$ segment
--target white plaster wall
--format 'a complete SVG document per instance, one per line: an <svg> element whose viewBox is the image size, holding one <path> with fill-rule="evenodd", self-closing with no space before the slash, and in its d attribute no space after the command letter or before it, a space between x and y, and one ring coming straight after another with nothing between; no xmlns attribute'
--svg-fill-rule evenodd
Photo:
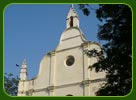
<svg viewBox="0 0 136 100"><path fill-rule="evenodd" d="M23 80L27 80L27 69L25 68L21 68L20 75L20 79Z"/></svg>
<svg viewBox="0 0 136 100"><path fill-rule="evenodd" d="M79 20L76 16L73 20L75 22L73 23L75 27L79 27Z"/></svg>
<svg viewBox="0 0 136 100"><path fill-rule="evenodd" d="M92 80L101 78L105 78L106 73L104 71L100 72L96 72L94 67L93 69L92 67L92 70L90 72L90 79ZM96 50L101 51L101 49L100 45L99 45L95 43L90 43L89 46L89 50L91 50L95 48ZM92 65L96 63L97 61L98 63L98 59L95 57L90 57L89 62L90 60L90 65Z"/></svg>
<svg viewBox="0 0 136 100"><path fill-rule="evenodd" d="M104 71L102 72L96 72L94 68L93 68L90 73L90 76L91 80L102 78L105 78L106 73Z"/></svg>
<svg viewBox="0 0 136 100"><path fill-rule="evenodd" d="M84 43L82 34L78 28L73 28L69 29L63 32L62 36L61 34L60 42L57 47L56 50L56 51L66 49L73 47L79 46L83 43Z"/></svg>
<svg viewBox="0 0 136 100"><path fill-rule="evenodd" d="M79 82L83 80L83 55L82 50L79 46L79 48L72 49L57 53L56 54L56 59L55 63L56 61L55 68L55 85L69 84L70 83ZM74 64L71 66L65 66L65 61L68 55L69 57L70 55L74 56L75 60Z"/></svg>
<svg viewBox="0 0 136 100"><path fill-rule="evenodd" d="M23 81L19 81L18 88L18 92L19 92L23 91L24 85ZM20 96L20 93L19 94Z"/></svg>
<svg viewBox="0 0 136 100"><path fill-rule="evenodd" d="M50 56L46 56L48 55L44 56L42 60L41 61L38 75L35 79L26 81L21 81L19 82L19 86L18 91L25 91L25 92L30 90L33 89L35 90L40 89L47 88L45 87L49 86L49 80L50 66L50 60L51 60ZM48 95L49 94L44 91L40 91L42 92L34 92L33 95L40 95L38 96L42 95L40 96L44 95Z"/></svg>
<svg viewBox="0 0 136 100"><path fill-rule="evenodd" d="M41 92L35 92L31 95L34 96L49 96L48 92L44 91L39 91Z"/></svg>
<svg viewBox="0 0 136 100"><path fill-rule="evenodd" d="M23 90L26 91L30 89L28 88L32 86L30 84L29 86L29 81L25 81L24 84Z"/></svg>
<svg viewBox="0 0 136 100"><path fill-rule="evenodd" d="M80 44L84 42L82 41L80 36L78 37L74 38L76 39L71 39L64 41L58 45L57 50L56 48L57 51L70 48L78 46L82 45Z"/></svg>
<svg viewBox="0 0 136 100"><path fill-rule="evenodd" d="M92 83L90 86L90 96L95 96L97 94L95 94L100 88L104 82L98 82L96 83Z"/></svg>
<svg viewBox="0 0 136 100"><path fill-rule="evenodd" d="M24 92L28 90L29 90L29 88L28 81L19 81L18 88L18 96L24 96L25 94L26 93L22 94L19 92Z"/></svg>
<svg viewBox="0 0 136 100"><path fill-rule="evenodd" d="M49 86L49 80L50 66L50 60L51 60L50 56L46 56L48 55L44 56L40 64L40 67L38 75L34 81L34 89L39 89L44 88L48 86Z"/></svg>
<svg viewBox="0 0 136 100"><path fill-rule="evenodd" d="M106 77L105 76L105 72L101 72L97 73L96 74L95 69L89 70L88 67L98 61L96 60L98 59L91 57L93 58L88 58L83 52L83 47L79 46L81 47L72 48L67 50L59 51L57 51L54 55L54 64L51 64L52 58L53 57L49 55L45 55L42 60L40 64L40 67L38 76L33 80L27 81L20 83L19 84L19 90L22 91L27 91L31 89L35 89L34 90L46 88L51 85L52 85L50 82L51 82L51 78L50 74L52 71L53 76L51 77L54 77L52 81L53 84L54 85L57 86L71 84L79 82L81 82L84 80L88 80L86 79L92 80L102 78ZM100 83L90 84L90 89L87 87L84 88L79 86L74 86L62 88L56 89L51 93L50 94L46 91L35 92L31 95L38 96L44 96L53 95L64 96L68 94L71 94L76 96L89 95L95 95L94 92L94 88L96 88L100 87ZM75 60L74 64L71 66L66 66L65 63L67 56L71 56L70 55L74 56ZM86 47L89 49L91 49L95 48L99 50L100 50L100 46L99 46L95 44L90 44ZM52 70L51 72L50 66L54 68L54 74Z"/></svg>
<svg viewBox="0 0 136 100"><path fill-rule="evenodd" d="M68 38L76 36L81 35L81 33L78 28L74 27L71 28L66 30L62 33L60 40L61 41Z"/></svg>
<svg viewBox="0 0 136 100"><path fill-rule="evenodd" d="M82 86L78 85L74 86L72 86L63 88L55 89L54 91L54 95L61 96L66 96L66 95L70 94L74 96L83 96L84 93L83 88Z"/></svg>

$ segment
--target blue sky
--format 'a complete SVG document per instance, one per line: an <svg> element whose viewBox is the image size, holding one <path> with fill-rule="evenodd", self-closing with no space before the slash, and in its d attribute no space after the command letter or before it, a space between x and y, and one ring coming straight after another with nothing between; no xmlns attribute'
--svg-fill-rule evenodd
<svg viewBox="0 0 136 100"><path fill-rule="evenodd" d="M8 73L12 73L19 76L20 67L16 67L16 64L21 65L23 60L25 59L27 60L28 72L29 79L34 77L38 74L40 61L41 61L42 57L47 53L54 50L59 42L60 37L62 32L66 29L66 17L68 12L71 5L72 4L20 4L13 4L8 6L5 10L4 15L4 72ZM96 17L95 12L94 10L91 10L91 14L88 16L83 15L82 11L78 9L78 5L73 5L76 10L78 14L80 21L80 27L88 41L94 41L98 42L98 39L96 38L98 29L98 24L100 23ZM97 5L91 5L91 7L96 8L99 6Z"/></svg>

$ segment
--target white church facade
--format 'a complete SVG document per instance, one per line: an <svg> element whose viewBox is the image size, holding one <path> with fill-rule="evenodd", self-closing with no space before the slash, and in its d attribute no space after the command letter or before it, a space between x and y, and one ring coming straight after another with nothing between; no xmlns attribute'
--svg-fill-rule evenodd
<svg viewBox="0 0 136 100"><path fill-rule="evenodd" d="M96 73L94 68L91 70L87 68L97 62L97 58L95 57L89 57L83 52L86 50L90 50L95 49L99 51L101 51L102 50L100 45L99 44L94 42L90 42L85 39L84 35L79 26L79 19L77 14L73 6L71 6L66 19L66 28L62 34L61 35L60 41L57 47L54 51L47 53L40 62L39 71L38 75L34 78L30 80L27 80L27 64L25 60L23 61L22 66L20 70L20 78L18 86L18 96L95 96L95 92L99 89L104 81L105 77L105 72L102 72Z"/></svg>

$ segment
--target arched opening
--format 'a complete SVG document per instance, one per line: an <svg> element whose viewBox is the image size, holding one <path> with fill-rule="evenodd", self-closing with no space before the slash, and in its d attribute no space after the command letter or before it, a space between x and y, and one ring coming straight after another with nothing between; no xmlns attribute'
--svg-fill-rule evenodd
<svg viewBox="0 0 136 100"><path fill-rule="evenodd" d="M74 96L72 94L68 94L65 96Z"/></svg>
<svg viewBox="0 0 136 100"><path fill-rule="evenodd" d="M71 28L72 26L73 28L73 17L71 15L70 20L70 24L69 22Z"/></svg>

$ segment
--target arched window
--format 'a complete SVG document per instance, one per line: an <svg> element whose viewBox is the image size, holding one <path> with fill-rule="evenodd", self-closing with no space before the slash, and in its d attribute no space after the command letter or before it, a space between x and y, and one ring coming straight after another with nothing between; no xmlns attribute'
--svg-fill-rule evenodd
<svg viewBox="0 0 136 100"><path fill-rule="evenodd" d="M68 94L65 96L74 96L72 94Z"/></svg>
<svg viewBox="0 0 136 100"><path fill-rule="evenodd" d="M69 22L71 28L72 26L73 28L73 17L71 15L70 20L70 24Z"/></svg>

